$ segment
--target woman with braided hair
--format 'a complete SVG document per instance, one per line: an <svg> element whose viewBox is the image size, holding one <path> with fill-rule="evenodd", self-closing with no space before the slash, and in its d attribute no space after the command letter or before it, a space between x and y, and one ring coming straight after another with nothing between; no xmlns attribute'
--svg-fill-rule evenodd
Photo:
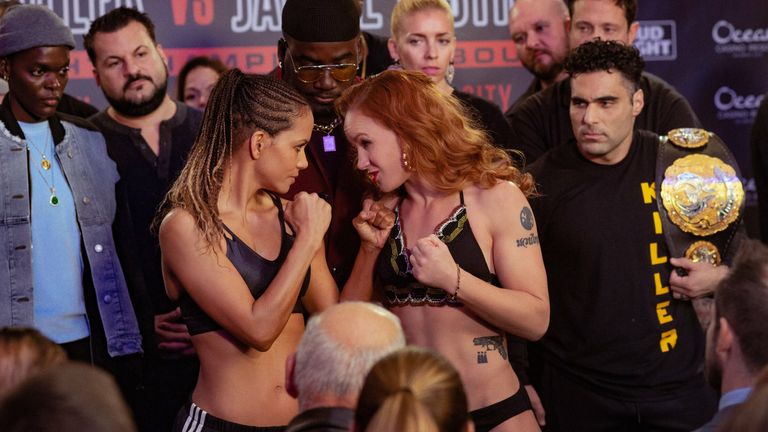
<svg viewBox="0 0 768 432"><path fill-rule="evenodd" d="M285 83L263 76L247 75L235 69L224 74L212 91L201 128L186 165L166 197L159 233L166 290L170 298L178 301L200 361L200 373L190 401L179 413L174 431L205 431L278 430L298 413L297 403L284 389L285 359L295 350L304 330L303 312L314 313L336 302L339 295L324 258L323 239L331 218L330 206L315 194L298 193L292 202L280 199L278 195L286 193L301 169L308 166L304 150L312 132L313 116L305 100Z"/></svg>

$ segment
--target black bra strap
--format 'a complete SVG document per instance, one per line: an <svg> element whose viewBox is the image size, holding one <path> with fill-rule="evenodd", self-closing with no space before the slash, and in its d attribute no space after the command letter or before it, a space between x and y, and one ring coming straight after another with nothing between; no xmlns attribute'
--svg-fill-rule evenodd
<svg viewBox="0 0 768 432"><path fill-rule="evenodd" d="M285 227L285 223L284 210L282 204L281 198L272 192L266 190L266 192L273 202L277 208L278 212L278 217L282 231L283 236L288 234Z"/></svg>
<svg viewBox="0 0 768 432"><path fill-rule="evenodd" d="M236 235L234 233L227 225L222 222L222 226L227 233L234 239L237 239Z"/></svg>
<svg viewBox="0 0 768 432"><path fill-rule="evenodd" d="M281 228L281 243L279 255L278 259L282 260L287 255L288 251L288 242L289 234L286 228L286 223L284 214L284 210L282 205L282 201L280 197L272 192L266 191L268 195L272 198L273 202L278 210L278 217Z"/></svg>
<svg viewBox="0 0 768 432"><path fill-rule="evenodd" d="M463 207L465 203L464 204L464 199L463 190L460 190L460 203Z"/></svg>

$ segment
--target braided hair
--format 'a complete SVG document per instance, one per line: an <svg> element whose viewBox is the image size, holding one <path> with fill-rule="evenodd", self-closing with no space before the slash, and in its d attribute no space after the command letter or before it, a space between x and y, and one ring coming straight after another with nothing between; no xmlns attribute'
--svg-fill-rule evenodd
<svg viewBox="0 0 768 432"><path fill-rule="evenodd" d="M273 136L290 128L296 119L309 110L309 106L305 99L287 84L268 76L245 74L238 69L232 69L223 75L212 90L200 130L183 169L164 199L156 225L167 212L175 208L181 208L187 211L194 217L197 227L203 235L208 247L214 247L223 234L223 225L219 218L218 199L224 178L225 169L230 166L232 155L254 131L261 130Z"/></svg>

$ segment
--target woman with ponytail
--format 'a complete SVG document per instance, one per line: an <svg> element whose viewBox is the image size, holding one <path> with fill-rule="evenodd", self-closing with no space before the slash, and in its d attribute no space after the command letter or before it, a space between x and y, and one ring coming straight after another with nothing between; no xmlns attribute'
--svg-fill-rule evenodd
<svg viewBox="0 0 768 432"><path fill-rule="evenodd" d="M244 74L237 69L225 73L212 91L201 128L186 165L164 201L159 232L166 291L171 299L178 301L201 365L198 380L189 403L179 413L174 431L225 431L280 430L298 411L297 403L284 389L285 360L295 349L304 331L304 312L315 313L336 302L338 293L324 258L323 238L330 221L330 206L316 195L300 193L290 202L280 199L307 163L304 150L312 132L313 116L305 100L286 84L268 77Z"/></svg>
<svg viewBox="0 0 768 432"><path fill-rule="evenodd" d="M467 399L460 376L450 363L438 354L423 348L409 347L395 352L381 359L369 372L360 395L355 415L355 431L360 432L396 432L400 431L439 432L462 432L474 430L468 411Z"/></svg>

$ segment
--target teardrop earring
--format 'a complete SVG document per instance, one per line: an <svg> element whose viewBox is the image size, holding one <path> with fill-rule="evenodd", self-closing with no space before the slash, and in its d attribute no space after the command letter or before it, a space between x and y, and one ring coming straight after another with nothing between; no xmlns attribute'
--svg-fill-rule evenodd
<svg viewBox="0 0 768 432"><path fill-rule="evenodd" d="M452 82L455 76L455 70L454 63L452 62L448 65L445 76L446 82L450 85Z"/></svg>

